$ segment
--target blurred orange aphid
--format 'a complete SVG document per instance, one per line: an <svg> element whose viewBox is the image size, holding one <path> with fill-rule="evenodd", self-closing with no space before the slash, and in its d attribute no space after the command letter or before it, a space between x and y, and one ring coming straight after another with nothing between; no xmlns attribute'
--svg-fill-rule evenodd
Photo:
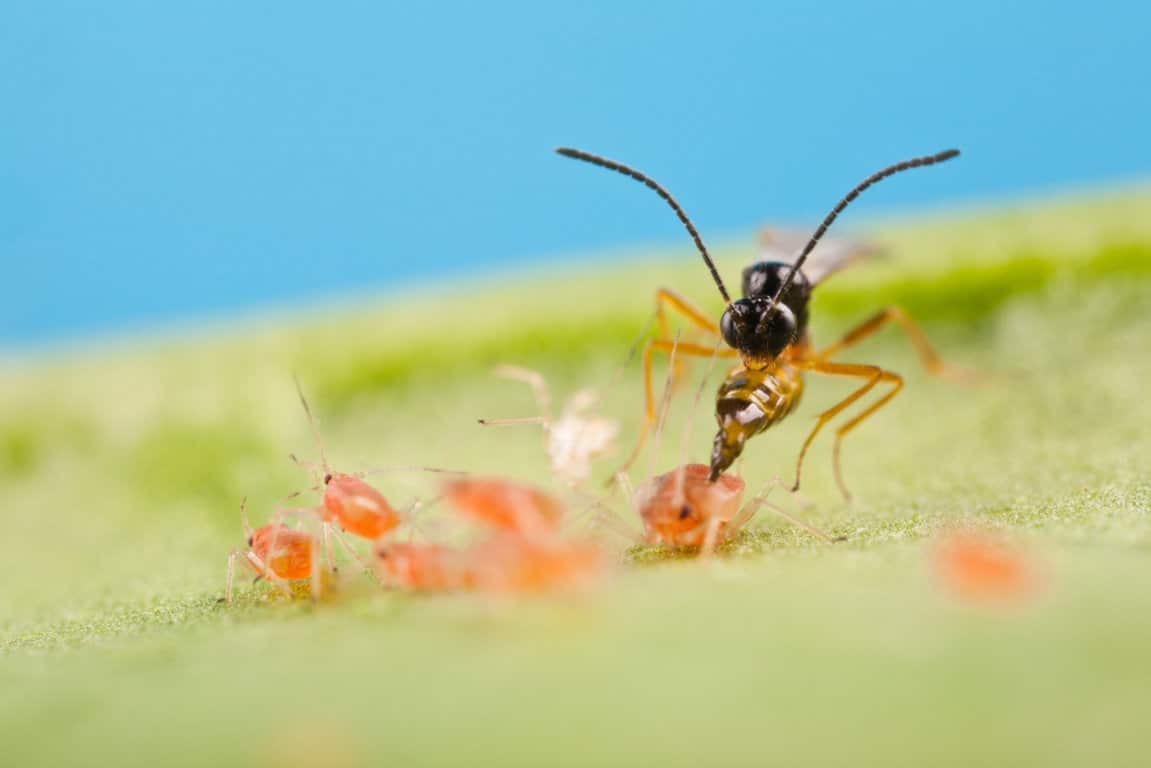
<svg viewBox="0 0 1151 768"><path fill-rule="evenodd" d="M577 590L589 588L601 581L607 569L606 557L601 547L590 541L553 537L546 539L525 539L514 535L500 534L469 549L471 585L477 589L492 593L521 593L560 590Z"/></svg>
<svg viewBox="0 0 1151 768"><path fill-rule="evenodd" d="M563 519L564 509L561 503L541 490L501 478L462 477L445 483L443 487L444 498L460 515L472 521L503 531L526 536L544 536L556 531Z"/></svg>
<svg viewBox="0 0 1151 768"><path fill-rule="evenodd" d="M1032 593L1037 584L1037 575L1033 565L1023 552L984 532L965 530L947 533L935 543L932 554L934 568L942 586L960 597L979 600L1010 600L1023 598Z"/></svg>
<svg viewBox="0 0 1151 768"><path fill-rule="evenodd" d="M433 544L398 543L378 545L376 550L378 574L382 583L388 586L418 591L451 591L469 588L473 582L466 553L457 549Z"/></svg>
<svg viewBox="0 0 1151 768"><path fill-rule="evenodd" d="M226 586L224 601L231 602L235 565L238 559L255 572L258 577L266 579L290 597L293 593L286 582L311 578L313 597L319 597L320 587L319 572L316 566L316 547L314 537L305 531L289 528L278 522L252 529L247 519L245 506L242 502L241 507L242 524L247 540L247 550L232 550L228 559Z"/></svg>
<svg viewBox="0 0 1151 768"><path fill-rule="evenodd" d="M565 513L563 504L544 491L503 478L477 478L465 477L446 482L443 487L443 497L461 517L485 528L487 534L476 543L459 550L431 545L381 545L377 548L381 576L387 583L417 590L474 589L491 593L527 592L584 587L598 580L607 565L599 546L593 543L564 536L559 530Z"/></svg>
<svg viewBox="0 0 1151 768"><path fill-rule="evenodd" d="M636 490L633 500L643 522L647 543L679 548L700 548L706 552L735 532L744 521L740 511L740 502L746 486L742 478L722 474L714 483L708 480L709 466L701 464L686 464L666 473L652 477Z"/></svg>

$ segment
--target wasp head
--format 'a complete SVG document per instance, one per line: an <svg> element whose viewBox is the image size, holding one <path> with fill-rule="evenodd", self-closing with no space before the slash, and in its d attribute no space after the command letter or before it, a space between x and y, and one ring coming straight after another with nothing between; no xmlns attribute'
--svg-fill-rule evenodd
<svg viewBox="0 0 1151 768"><path fill-rule="evenodd" d="M723 337L727 344L738 351L746 364L754 369L764 367L780 355L784 349L796 340L798 329L797 320L792 310L787 304L773 302L769 297L750 297L732 302L721 317L720 326Z"/></svg>

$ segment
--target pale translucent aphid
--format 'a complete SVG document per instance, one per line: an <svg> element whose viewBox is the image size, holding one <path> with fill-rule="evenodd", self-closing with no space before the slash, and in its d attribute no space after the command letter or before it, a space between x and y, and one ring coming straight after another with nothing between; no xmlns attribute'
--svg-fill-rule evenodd
<svg viewBox="0 0 1151 768"><path fill-rule="evenodd" d="M593 460L610 451L619 432L619 424L614 420L593 414L592 410L598 402L598 396L593 389L582 389L573 394L565 404L558 418L553 417L551 410L551 396L544 377L537 371L510 365L499 365L494 371L496 375L528 384L536 400L538 416L500 419L479 419L480 423L487 426L502 426L520 424L539 424L543 429L545 450L553 473L568 486L578 486L589 478Z"/></svg>

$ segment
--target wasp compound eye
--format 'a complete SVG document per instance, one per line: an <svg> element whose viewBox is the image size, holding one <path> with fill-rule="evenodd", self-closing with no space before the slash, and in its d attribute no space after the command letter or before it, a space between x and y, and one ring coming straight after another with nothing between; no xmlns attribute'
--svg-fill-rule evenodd
<svg viewBox="0 0 1151 768"><path fill-rule="evenodd" d="M726 309L721 317L720 324L721 333L725 341L731 348L743 350L754 331L755 322L758 314L752 302L747 299L741 299L734 302Z"/></svg>
<svg viewBox="0 0 1151 768"><path fill-rule="evenodd" d="M767 353L772 357L778 356L782 351L794 341L797 329L797 322L794 314L786 304L776 304L763 312L757 325L756 336L763 340Z"/></svg>

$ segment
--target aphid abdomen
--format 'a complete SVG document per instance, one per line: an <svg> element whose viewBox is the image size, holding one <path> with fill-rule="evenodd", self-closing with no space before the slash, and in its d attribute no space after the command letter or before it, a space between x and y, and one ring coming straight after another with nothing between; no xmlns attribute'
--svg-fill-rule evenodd
<svg viewBox="0 0 1151 768"><path fill-rule="evenodd" d="M760 370L754 370L741 367L732 372L720 386L716 401L716 417L719 428L713 446L709 477L713 481L739 457L748 438L764 431L788 415L798 404L802 395L803 381L801 371L784 364L776 364Z"/></svg>

